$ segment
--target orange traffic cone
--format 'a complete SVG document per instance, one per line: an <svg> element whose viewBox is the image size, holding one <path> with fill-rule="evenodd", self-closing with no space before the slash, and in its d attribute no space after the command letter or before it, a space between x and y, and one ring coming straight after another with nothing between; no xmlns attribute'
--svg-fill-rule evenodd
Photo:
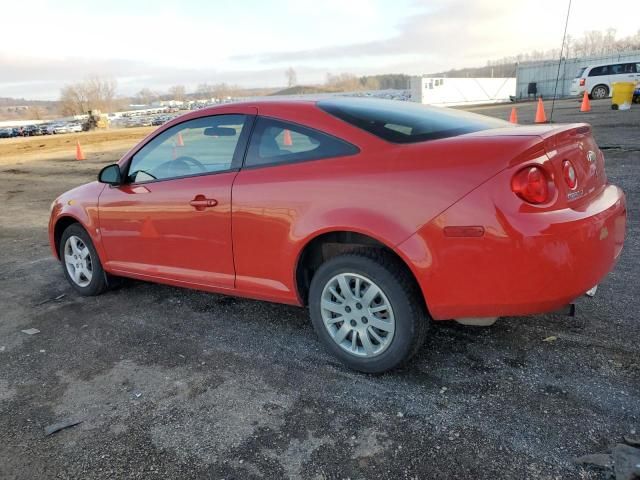
<svg viewBox="0 0 640 480"><path fill-rule="evenodd" d="M587 92L585 91L584 93L582 102L580 110L582 112L588 112L591 110L590 101Z"/></svg>
<svg viewBox="0 0 640 480"><path fill-rule="evenodd" d="M286 129L285 128L284 133L283 144L286 146L292 146L293 144L290 130Z"/></svg>
<svg viewBox="0 0 640 480"><path fill-rule="evenodd" d="M547 121L546 115L544 109L542 98L540 97L538 101L538 103L535 118L535 123L546 123Z"/></svg>
<svg viewBox="0 0 640 480"><path fill-rule="evenodd" d="M76 160L83 160L87 159L85 157L79 141L79 139L76 144Z"/></svg>
<svg viewBox="0 0 640 480"><path fill-rule="evenodd" d="M516 124L518 123L518 121L517 112L515 107L513 107L510 115L509 122Z"/></svg>
<svg viewBox="0 0 640 480"><path fill-rule="evenodd" d="M177 136L176 145L176 146L181 147L185 146L184 145L183 137L182 136L181 132L179 132Z"/></svg>

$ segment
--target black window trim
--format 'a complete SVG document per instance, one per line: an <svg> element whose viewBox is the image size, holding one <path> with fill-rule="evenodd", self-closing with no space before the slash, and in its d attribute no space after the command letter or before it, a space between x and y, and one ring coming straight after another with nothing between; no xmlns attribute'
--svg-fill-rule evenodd
<svg viewBox="0 0 640 480"><path fill-rule="evenodd" d="M248 148L250 136L254 126L257 115L253 114L225 112L213 115L206 115L194 118L186 119L171 126L159 132L138 148L130 157L127 161L121 176L125 181L122 185L134 186L178 180L203 176L215 175L240 171L242 165ZM189 122L206 118L226 116L228 115L242 115L246 117L246 124L244 125L235 148L231 164L229 168L224 170L209 172L204 172L160 179L154 179L136 182L128 182L129 170L134 157L147 145L159 136L173 128L183 124Z"/></svg>
<svg viewBox="0 0 640 480"><path fill-rule="evenodd" d="M241 170L251 170L260 168L264 168L316 161L320 161L353 156L360 154L361 150L358 146L344 139L305 124L278 117L267 115L257 115L252 125L250 137L246 144L242 163ZM345 154L337 156L328 156L317 158L303 159L283 161L282 160L256 165L247 165L246 162L251 142L254 138L255 128L260 118L286 123L319 133L324 136L330 137L339 142L348 145L354 149L353 153Z"/></svg>

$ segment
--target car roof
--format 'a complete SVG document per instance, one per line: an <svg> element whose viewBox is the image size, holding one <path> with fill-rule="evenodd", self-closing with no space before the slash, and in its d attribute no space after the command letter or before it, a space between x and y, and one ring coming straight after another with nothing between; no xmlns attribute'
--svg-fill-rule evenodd
<svg viewBox="0 0 640 480"><path fill-rule="evenodd" d="M357 101L360 104L371 105L392 104L401 110L405 106L410 108L410 105L419 105L414 102L401 101L371 97L327 94L320 94L316 95L310 94L309 96L293 98L281 97L259 97L255 99L249 99L237 102L221 104L196 110L201 114L214 113L220 109L227 109L230 107L250 107L259 109L260 106L278 107L289 110L294 109L308 109L310 106L326 100L338 105L342 103L346 105Z"/></svg>
<svg viewBox="0 0 640 480"><path fill-rule="evenodd" d="M214 111L220 109L232 107L252 107L257 108L262 105L289 107L302 107L317 103L318 98L283 98L279 97L269 98L259 97L255 99L250 99L229 103L224 103L203 108L198 110L200 112Z"/></svg>
<svg viewBox="0 0 640 480"><path fill-rule="evenodd" d="M618 61L616 62L600 63L598 64L588 65L583 68L588 69L599 67L614 65L640 63L640 61ZM584 67L579 67L582 68Z"/></svg>

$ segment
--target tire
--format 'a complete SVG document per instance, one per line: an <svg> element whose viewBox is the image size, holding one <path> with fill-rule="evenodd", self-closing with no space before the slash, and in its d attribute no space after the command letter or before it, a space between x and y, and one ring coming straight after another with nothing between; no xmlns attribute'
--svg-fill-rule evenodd
<svg viewBox="0 0 640 480"><path fill-rule="evenodd" d="M609 93L609 88L605 85L597 85L592 89L591 96L594 99L603 99L608 97Z"/></svg>
<svg viewBox="0 0 640 480"><path fill-rule="evenodd" d="M108 288L106 276L92 241L88 234L81 225L76 223L66 228L62 235L59 248L59 254L64 274L71 286L82 296L93 296L101 294ZM74 272L79 272L79 276L74 276Z"/></svg>
<svg viewBox="0 0 640 480"><path fill-rule="evenodd" d="M404 266L392 256L377 249L364 249L336 256L323 263L312 278L309 293L309 305L312 324L318 336L327 349L349 368L366 373L381 373L398 367L410 360L424 342L429 324L429 318L417 285ZM367 295L368 288L373 285L380 291L372 297ZM343 298L344 288L340 288L341 281L350 290ZM379 310L372 314L369 309Z"/></svg>

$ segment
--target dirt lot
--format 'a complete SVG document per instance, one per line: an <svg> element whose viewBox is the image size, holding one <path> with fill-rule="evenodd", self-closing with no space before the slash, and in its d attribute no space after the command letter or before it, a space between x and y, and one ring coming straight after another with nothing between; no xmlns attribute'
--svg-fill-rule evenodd
<svg viewBox="0 0 640 480"><path fill-rule="evenodd" d="M625 188L629 209L628 238L619 264L601 285L595 299L579 299L575 318L555 314L502 319L491 329L468 328L447 322L437 323L415 361L400 371L378 377L357 374L340 366L317 342L304 309L243 300L132 281L100 297L79 298L65 282L59 264L50 257L46 229L50 201L68 188L93 179L102 165L114 161L150 129L0 141L0 454L0 478L390 478L501 478L586 479L607 478L607 472L574 465L574 457L607 450L625 435L640 432L640 323L638 319L640 232L640 107L628 112L611 112L607 102L594 102L593 113L579 114L577 100L556 104L555 121L587 121L594 125L596 139L605 150L609 180ZM45 437L44 427L70 417L84 423ZM482 107L477 111L507 119L510 107ZM82 141L88 161L73 161L76 137ZM533 121L534 104L519 107L521 123ZM37 327L41 333L31 336L20 330Z"/></svg>

